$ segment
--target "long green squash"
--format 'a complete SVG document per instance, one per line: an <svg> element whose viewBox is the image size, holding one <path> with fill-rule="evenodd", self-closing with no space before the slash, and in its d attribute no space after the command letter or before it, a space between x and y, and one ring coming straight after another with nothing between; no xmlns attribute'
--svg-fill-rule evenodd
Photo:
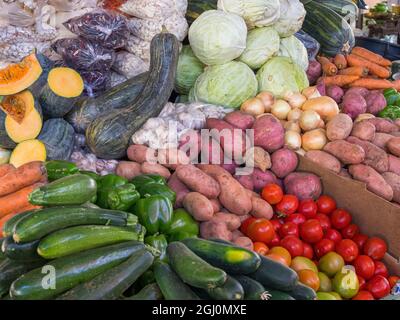
<svg viewBox="0 0 400 320"><path fill-rule="evenodd" d="M351 0L315 0L315 1L336 12L336 13L340 15L348 21L348 18L352 19L356 19L358 18L359 10L356 4Z"/></svg>
<svg viewBox="0 0 400 320"><path fill-rule="evenodd" d="M149 76L143 89L133 104L128 107L113 111L106 115L99 117L90 124L86 131L86 141L91 151L100 158L105 159L119 159L125 156L132 135L150 118L158 115L170 97L174 87L179 51L179 42L175 36L169 33L162 32L154 37L151 43L151 59Z"/></svg>
<svg viewBox="0 0 400 320"><path fill-rule="evenodd" d="M217 0L188 0L188 7L186 15L186 18L190 26L194 21L196 19L204 12L210 10L216 10L217 8Z"/></svg>

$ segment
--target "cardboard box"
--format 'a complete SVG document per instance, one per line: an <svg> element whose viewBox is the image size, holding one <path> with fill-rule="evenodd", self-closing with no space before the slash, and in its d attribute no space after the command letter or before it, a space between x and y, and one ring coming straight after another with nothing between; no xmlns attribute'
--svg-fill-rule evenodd
<svg viewBox="0 0 400 320"><path fill-rule="evenodd" d="M346 209L352 214L353 220L360 228L361 232L369 236L377 236L386 240L388 244L388 253L385 258L385 261L392 274L400 275L400 206L385 200L367 190L365 184L339 175L316 164L305 157L299 156L300 160L298 171L304 171L311 172L321 177L324 194L331 195L337 202L339 207Z"/></svg>

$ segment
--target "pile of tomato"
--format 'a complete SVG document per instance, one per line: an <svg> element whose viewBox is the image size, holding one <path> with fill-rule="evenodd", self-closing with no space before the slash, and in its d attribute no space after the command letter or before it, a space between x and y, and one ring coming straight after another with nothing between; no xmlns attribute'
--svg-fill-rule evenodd
<svg viewBox="0 0 400 320"><path fill-rule="evenodd" d="M359 228L352 220L351 214L347 211L337 207L335 200L329 196L323 195L316 201L310 199L299 201L296 196L284 194L280 186L275 184L269 184L261 191L261 197L274 206L275 217L271 220L251 218L246 219L241 226L241 231L253 241L255 251L290 267L298 273L300 281L314 289L320 298L332 299L375 300L387 296L400 279L396 276L390 276L387 268L382 260L388 249L385 241L377 237L370 237L361 233ZM350 289L348 283L353 283Z"/></svg>

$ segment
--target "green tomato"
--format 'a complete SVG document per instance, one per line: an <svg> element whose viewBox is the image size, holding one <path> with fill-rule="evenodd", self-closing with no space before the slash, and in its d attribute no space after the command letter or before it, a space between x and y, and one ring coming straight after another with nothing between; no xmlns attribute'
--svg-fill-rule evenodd
<svg viewBox="0 0 400 320"><path fill-rule="evenodd" d="M329 293L325 292L317 292L317 300L337 300L335 296Z"/></svg>
<svg viewBox="0 0 400 320"><path fill-rule="evenodd" d="M340 271L341 271L344 266L344 261L342 257L338 254L334 252L330 252L325 255L319 260L319 269L329 277L333 277L334 275Z"/></svg>
<svg viewBox="0 0 400 320"><path fill-rule="evenodd" d="M352 298L358 293L359 289L359 281L355 271L347 268L342 268L342 270L336 274L333 280L332 284L335 292L339 293L343 298L348 299Z"/></svg>
<svg viewBox="0 0 400 320"><path fill-rule="evenodd" d="M320 281L320 285L319 290L321 292L328 292L332 291L332 282L330 278L324 273L320 272L318 272L318 276Z"/></svg>

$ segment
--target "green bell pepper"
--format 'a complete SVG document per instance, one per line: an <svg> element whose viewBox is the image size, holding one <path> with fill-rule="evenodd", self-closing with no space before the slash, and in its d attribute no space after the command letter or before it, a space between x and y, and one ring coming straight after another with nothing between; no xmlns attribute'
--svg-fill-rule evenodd
<svg viewBox="0 0 400 320"><path fill-rule="evenodd" d="M137 188L145 184L150 183L156 183L164 185L167 183L165 178L159 175L153 174L143 174L145 175L136 176L136 177L132 179L131 183L133 183Z"/></svg>
<svg viewBox="0 0 400 320"><path fill-rule="evenodd" d="M115 210L128 211L128 209L132 208L135 203L140 199L140 195L133 184L128 183L128 184L121 185L111 189L108 194L107 199L107 204L110 209Z"/></svg>
<svg viewBox="0 0 400 320"><path fill-rule="evenodd" d="M400 106L400 93L399 93L394 89L386 89L383 94L386 100L388 107L389 105Z"/></svg>
<svg viewBox="0 0 400 320"><path fill-rule="evenodd" d="M101 176L94 172L90 171L80 170L79 173L86 175L87 175L95 180L96 182L100 180Z"/></svg>
<svg viewBox="0 0 400 320"><path fill-rule="evenodd" d="M167 237L169 242L182 240L186 238L193 237L197 237L199 234L199 224L186 210L182 209L176 209L173 213L172 221L170 228L166 231Z"/></svg>
<svg viewBox="0 0 400 320"><path fill-rule="evenodd" d="M109 209L108 202L108 196L111 191L117 187L124 185L128 183L128 180L124 178L114 174L109 174L99 178L97 182L98 186L97 196L97 200L96 204L105 209Z"/></svg>
<svg viewBox="0 0 400 320"><path fill-rule="evenodd" d="M147 195L160 195L164 196L170 200L172 204L174 204L176 199L176 193L166 185L163 185L158 183L152 182L154 183L148 183L137 187L138 192L140 193L141 197L145 197Z"/></svg>
<svg viewBox="0 0 400 320"><path fill-rule="evenodd" d="M138 217L140 222L146 229L148 235L153 235L157 233L165 233L170 227L172 220L173 209L171 201L167 197L160 195L151 195L153 196L146 195L145 198L139 199L136 204L135 209L135 213Z"/></svg>
<svg viewBox="0 0 400 320"><path fill-rule="evenodd" d="M400 106L397 106L389 105L379 112L378 116L382 118L388 118L394 120L400 118Z"/></svg>
<svg viewBox="0 0 400 320"><path fill-rule="evenodd" d="M167 257L166 255L166 251L168 244L167 240L164 234L153 234L155 235L148 236L146 237L144 242L147 244L160 251L160 255L158 258L161 260L166 261Z"/></svg>
<svg viewBox="0 0 400 320"><path fill-rule="evenodd" d="M64 177L78 173L79 170L75 163L70 162L62 160L52 160L45 163L47 174L49 181L54 181Z"/></svg>

